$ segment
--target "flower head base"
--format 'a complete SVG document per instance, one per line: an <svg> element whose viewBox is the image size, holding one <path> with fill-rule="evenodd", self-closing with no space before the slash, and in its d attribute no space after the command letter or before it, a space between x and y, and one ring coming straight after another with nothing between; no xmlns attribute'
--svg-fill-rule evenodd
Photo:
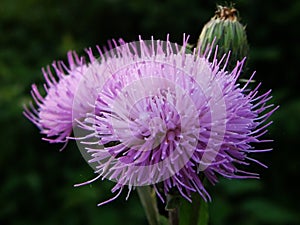
<svg viewBox="0 0 300 225"><path fill-rule="evenodd" d="M91 76L102 81L93 87L96 91L98 97L88 100L93 106L94 111L87 113L84 121L74 130L75 134L82 129L88 131L87 136L77 137L79 148L99 177L113 180L117 183L112 191L121 190L128 185L129 190L137 186L153 185L160 197L162 189L165 195L175 188L186 199L191 200L191 194L196 191L206 200L210 198L203 185L199 175L204 175L212 184L217 182L217 174L230 178L257 178L258 174L242 171L237 168L238 164L248 165L250 161L258 162L248 156L249 152L260 152L251 148L251 143L260 141L260 137L266 132L265 128L271 123L263 124L276 108L265 112L273 105L266 105L271 91L258 96L259 85L253 90L247 90L248 83L242 87L236 82L242 69L244 61L238 62L235 68L230 73L219 67L225 56L219 62L215 56L212 62L208 62L211 50L202 55L195 51L191 54L186 54L184 50L188 40L184 38L182 47L167 41L141 41L134 43L122 44L106 55L101 57L101 70L91 68ZM77 90L88 90L85 82L81 82ZM74 103L82 94L75 93Z"/></svg>

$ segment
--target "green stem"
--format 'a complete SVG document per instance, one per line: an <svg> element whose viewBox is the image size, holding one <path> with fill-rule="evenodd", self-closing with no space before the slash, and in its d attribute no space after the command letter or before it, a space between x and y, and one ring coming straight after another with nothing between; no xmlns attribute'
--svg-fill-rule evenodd
<svg viewBox="0 0 300 225"><path fill-rule="evenodd" d="M179 225L179 213L180 199L181 198L176 195L168 194L167 197L167 201L165 209L168 211L168 216L169 224L172 225Z"/></svg>
<svg viewBox="0 0 300 225"><path fill-rule="evenodd" d="M168 215L169 213L169 221L170 225L179 225L179 219L178 208L176 208L174 209L170 211L169 211Z"/></svg>
<svg viewBox="0 0 300 225"><path fill-rule="evenodd" d="M141 187L137 187L137 191L141 202L146 214L147 219L149 223L149 225L159 225L159 214L157 206L156 197L154 190L152 190L150 186L143 186Z"/></svg>
<svg viewBox="0 0 300 225"><path fill-rule="evenodd" d="M190 225L193 225L193 221L196 224L198 224L199 216L202 212L201 213L200 208L201 200L198 198L194 198L193 200L191 212L191 216L192 220L190 221Z"/></svg>
<svg viewBox="0 0 300 225"><path fill-rule="evenodd" d="M200 207L198 217L198 224L201 225L207 225L209 221L209 215L208 204L209 203L205 202L202 198L200 202L199 201Z"/></svg>

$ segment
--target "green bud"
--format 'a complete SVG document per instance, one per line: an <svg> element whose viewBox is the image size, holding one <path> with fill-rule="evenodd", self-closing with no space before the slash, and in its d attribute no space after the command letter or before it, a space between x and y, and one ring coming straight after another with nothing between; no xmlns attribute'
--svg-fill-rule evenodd
<svg viewBox="0 0 300 225"><path fill-rule="evenodd" d="M219 59L226 53L231 51L230 56L231 54L228 64L227 69L232 70L235 66L237 61L242 59L248 55L249 48L246 33L245 28L238 20L237 11L234 7L217 6L217 11L215 12L215 16L211 18L211 19L203 28L199 38L197 47L200 48L201 53L203 54L209 45L210 47L214 40L215 41L212 47L214 51L217 44L218 46L218 51L217 56Z"/></svg>

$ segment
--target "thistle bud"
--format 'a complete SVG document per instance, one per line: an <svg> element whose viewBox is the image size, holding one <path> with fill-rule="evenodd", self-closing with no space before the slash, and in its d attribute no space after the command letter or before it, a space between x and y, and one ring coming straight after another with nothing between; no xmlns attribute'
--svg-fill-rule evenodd
<svg viewBox="0 0 300 225"><path fill-rule="evenodd" d="M231 56L228 63L227 68L230 70L234 68L237 61L242 59L247 55L249 50L245 28L238 20L238 13L236 9L232 7L221 6L219 5L215 14L211 19L203 28L200 35L197 45L203 55L207 47L213 44L212 48L215 49L216 45L218 45L218 51L217 56L219 59L226 53L230 51Z"/></svg>

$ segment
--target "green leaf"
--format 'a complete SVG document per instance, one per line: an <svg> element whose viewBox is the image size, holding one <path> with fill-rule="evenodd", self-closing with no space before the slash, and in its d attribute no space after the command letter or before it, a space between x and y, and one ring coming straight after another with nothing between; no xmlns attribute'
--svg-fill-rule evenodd
<svg viewBox="0 0 300 225"><path fill-rule="evenodd" d="M207 225L209 220L209 216L208 205L199 195L194 195L192 199L193 202L191 203L184 199L182 199L181 205L179 211L179 224L182 225Z"/></svg>
<svg viewBox="0 0 300 225"><path fill-rule="evenodd" d="M140 187L137 187L137 191L140 198L140 200L144 208L147 218L148 221L150 225L159 225L159 220L160 220L157 206L156 195L154 191L155 190L152 190L150 186L144 186Z"/></svg>
<svg viewBox="0 0 300 225"><path fill-rule="evenodd" d="M160 215L159 218L159 225L169 225L169 223L168 219L164 216Z"/></svg>

